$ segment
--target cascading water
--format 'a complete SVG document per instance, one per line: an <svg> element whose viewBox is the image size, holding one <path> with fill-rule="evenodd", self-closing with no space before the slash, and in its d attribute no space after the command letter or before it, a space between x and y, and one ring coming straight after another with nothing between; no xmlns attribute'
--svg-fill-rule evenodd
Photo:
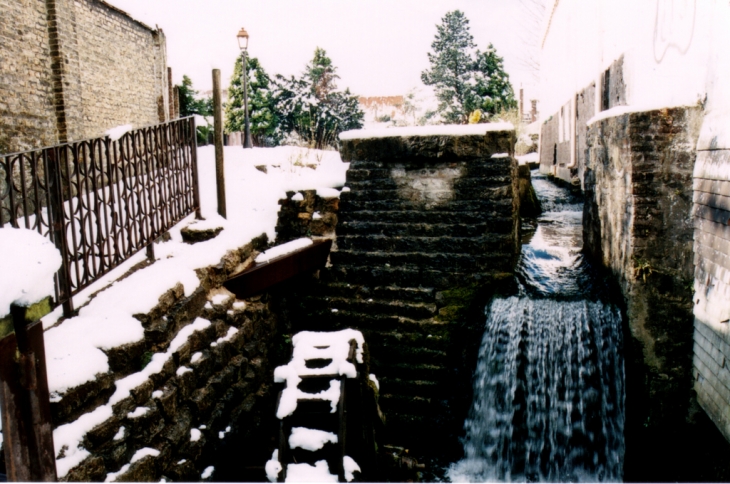
<svg viewBox="0 0 730 484"><path fill-rule="evenodd" d="M447 477L454 481L562 481L617 481L622 480L624 404L624 377L620 313L615 306L602 300L590 266L580 253L582 242L582 204L566 189L555 185L533 171L533 184L543 208L535 234L523 247L517 270L519 293L514 297L495 299L487 309L487 320L474 379L474 400L469 416L465 423L464 458L447 469Z"/></svg>

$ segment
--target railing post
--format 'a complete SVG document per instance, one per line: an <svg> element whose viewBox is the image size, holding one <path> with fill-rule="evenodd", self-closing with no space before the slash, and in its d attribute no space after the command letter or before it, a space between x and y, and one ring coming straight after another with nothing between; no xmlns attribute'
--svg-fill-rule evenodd
<svg viewBox="0 0 730 484"><path fill-rule="evenodd" d="M27 308L11 305L11 315L15 332L7 335L0 340L0 398L2 402L2 414L4 447L7 475L10 481L38 481L51 482L57 479L48 386L47 379L42 321L29 322Z"/></svg>
<svg viewBox="0 0 730 484"><path fill-rule="evenodd" d="M56 280L58 285L59 300L63 302L63 314L68 317L72 315L74 309L71 291L72 291L68 245L66 237L66 229L61 171L58 162L57 148L50 148L45 150L45 168L48 175L50 199L50 207L48 207L50 232L54 243L61 255L62 264L57 274Z"/></svg>

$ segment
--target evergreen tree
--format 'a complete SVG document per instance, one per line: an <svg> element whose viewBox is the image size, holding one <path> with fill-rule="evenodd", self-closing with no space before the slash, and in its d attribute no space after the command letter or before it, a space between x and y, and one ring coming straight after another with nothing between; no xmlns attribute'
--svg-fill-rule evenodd
<svg viewBox="0 0 730 484"><path fill-rule="evenodd" d="M198 91L194 90L192 85L192 81L187 75L183 75L182 85L177 85L179 96L180 116L183 117L190 116L196 114L206 116L212 114L212 109L209 109L207 99L197 99Z"/></svg>
<svg viewBox="0 0 730 484"><path fill-rule="evenodd" d="M512 86L509 81L509 77L504 70L502 58L497 55L496 50L490 42L486 52L477 52L473 69L475 77L475 92L479 103L478 108L484 112L493 115L503 111L517 108L517 103Z"/></svg>
<svg viewBox="0 0 730 484"><path fill-rule="evenodd" d="M492 44L484 53L477 50L469 30L469 21L462 12L456 10L446 14L442 19L441 25L437 25L437 33L431 47L433 52L428 54L430 69L423 71L421 77L424 84L433 86L439 103L438 112L446 123L468 123L470 113L477 109L481 109L491 113L514 104L514 94L507 75L504 71L501 58L497 56Z"/></svg>
<svg viewBox="0 0 730 484"><path fill-rule="evenodd" d="M345 130L361 128L364 114L360 109L357 96L352 95L348 88L343 92L337 91L335 80L339 78L336 73L336 69L324 50L318 47L311 62L307 65L301 79L283 77L279 75L276 79L277 91L275 98L276 109L282 121L283 130L289 132L294 131L312 147L319 149L329 146L337 147L339 133Z"/></svg>
<svg viewBox="0 0 730 484"><path fill-rule="evenodd" d="M280 119L275 109L273 93L271 91L272 81L261 65L257 58L248 58L247 63L247 76L249 123L252 140L255 146L275 146L281 141L283 134L280 128ZM234 71L228 91L228 100L225 107L225 121L224 128L227 133L244 131L244 124L245 114L243 108L242 60L239 55L234 66Z"/></svg>

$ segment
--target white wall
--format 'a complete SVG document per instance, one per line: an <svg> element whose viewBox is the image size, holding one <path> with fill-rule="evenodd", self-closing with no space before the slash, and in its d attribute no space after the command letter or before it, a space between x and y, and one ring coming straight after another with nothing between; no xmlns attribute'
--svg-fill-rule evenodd
<svg viewBox="0 0 730 484"><path fill-rule="evenodd" d="M729 71L730 58L722 51L730 50L727 40L730 24L721 20L728 18L728 0L560 0L552 13L552 18L543 40L541 76L541 115L546 118L553 114L577 92L593 81L615 60L624 54L624 78L627 88L627 103L631 106L650 108L692 105L705 98L710 67L710 56L714 53Z"/></svg>

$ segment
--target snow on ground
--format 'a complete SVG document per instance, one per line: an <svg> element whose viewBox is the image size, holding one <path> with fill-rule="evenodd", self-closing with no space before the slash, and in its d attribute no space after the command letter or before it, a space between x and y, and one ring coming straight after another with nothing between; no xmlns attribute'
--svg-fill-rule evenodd
<svg viewBox="0 0 730 484"><path fill-rule="evenodd" d="M10 305L14 303L23 306L28 306L54 294L53 276L62 263L60 254L51 241L32 230L7 227L0 231L0 252L6 255L0 262L0 274L4 274L0 281L0 317L6 316L10 311Z"/></svg>
<svg viewBox="0 0 730 484"><path fill-rule="evenodd" d="M141 340L144 336L142 324L131 315L147 312L157 304L160 297L177 283L183 284L185 295L191 295L199 283L195 269L217 264L225 253L242 246L263 232L273 241L279 206L277 201L286 196L286 192L307 189L328 189L344 185L348 164L342 163L338 153L291 147L243 149L239 146L225 147L226 198L228 219L221 219L216 212L215 167L214 146L198 148L199 179L201 196L201 213L205 219L214 219L224 229L215 239L193 245L183 244L179 230L194 219L191 215L170 231L172 241L155 245L156 262L109 286L97 295L73 317L56 325L61 315L60 308L43 318L48 366L49 389L53 399L59 400L68 389L82 384L109 370L108 359L102 350ZM56 462L60 478L89 454L80 445L85 433L111 416L111 405L128 395L130 390L146 381L199 326L208 322L199 318L196 322L182 329L166 352L155 354L144 370L116 382L117 390L107 404L54 431L54 440L57 452L66 445L66 457ZM85 291L75 301L77 307L129 268L129 262ZM261 163L271 166L267 174L255 169ZM311 158L313 168L296 161Z"/></svg>
<svg viewBox="0 0 730 484"><path fill-rule="evenodd" d="M515 156L516 160L517 160L519 165L523 165L529 163L538 163L539 161L539 153L535 152L519 156Z"/></svg>
<svg viewBox="0 0 730 484"><path fill-rule="evenodd" d="M438 125L416 126L353 130L342 132L339 136L340 140L359 139L369 139L391 137L422 136L439 136L443 135L454 136L483 135L489 131L510 131L515 129L511 122L498 122L496 123L490 123L463 125Z"/></svg>

